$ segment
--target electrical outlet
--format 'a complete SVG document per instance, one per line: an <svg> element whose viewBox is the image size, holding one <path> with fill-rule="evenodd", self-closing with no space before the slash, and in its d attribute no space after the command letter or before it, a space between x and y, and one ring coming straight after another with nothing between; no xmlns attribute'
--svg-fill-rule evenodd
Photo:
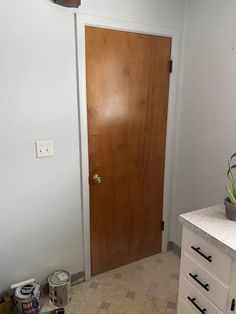
<svg viewBox="0 0 236 314"><path fill-rule="evenodd" d="M54 156L53 141L38 141L35 143L36 149L36 157L38 158L49 157Z"/></svg>

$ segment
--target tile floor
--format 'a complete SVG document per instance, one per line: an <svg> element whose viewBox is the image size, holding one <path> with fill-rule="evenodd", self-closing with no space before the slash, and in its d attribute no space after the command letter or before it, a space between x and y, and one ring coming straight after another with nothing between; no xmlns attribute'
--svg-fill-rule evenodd
<svg viewBox="0 0 236 314"><path fill-rule="evenodd" d="M94 313L105 314L137 314L141 313L146 314L176 314L176 308L178 285L180 258L172 252L160 254L139 261L119 268L94 277L88 282L82 283L73 287L72 301L66 308L66 313L71 314L90 314Z"/></svg>

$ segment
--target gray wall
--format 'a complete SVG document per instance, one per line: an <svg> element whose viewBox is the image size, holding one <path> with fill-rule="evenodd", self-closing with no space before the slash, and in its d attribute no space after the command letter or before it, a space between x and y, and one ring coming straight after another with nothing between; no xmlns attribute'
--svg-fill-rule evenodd
<svg viewBox="0 0 236 314"><path fill-rule="evenodd" d="M73 273L84 270L83 257L80 193L79 149L77 111L75 50L73 10L56 6L48 0L24 0L20 1L0 1L0 188L0 204L1 216L0 239L0 292L14 282L34 277L42 282L52 270L64 267ZM82 5L78 11L82 13L150 24L177 29L182 33L184 25L184 0L122 0L82 0ZM34 141L48 139L54 141L55 157L43 159L35 159Z"/></svg>
<svg viewBox="0 0 236 314"><path fill-rule="evenodd" d="M81 228L79 151L78 140L74 29L72 14L53 5L49 1L25 0L23 1L1 1L0 6L0 146L0 192L1 216L0 239L0 290L9 286L10 283L33 277L41 281L53 270L64 267L73 273L83 269L82 241ZM36 160L34 142L41 139L49 139L54 141L55 149L55 157Z"/></svg>
<svg viewBox="0 0 236 314"><path fill-rule="evenodd" d="M236 2L232 0L188 0L184 61L183 84L179 115L179 134L176 170L175 199L175 210L172 214L171 225L171 240L180 245L181 241L181 227L178 221L178 215L181 213L217 204L222 203L225 195L227 160L231 154L236 151L235 137L236 133L236 125L235 121L236 111L236 39L235 35L236 23Z"/></svg>

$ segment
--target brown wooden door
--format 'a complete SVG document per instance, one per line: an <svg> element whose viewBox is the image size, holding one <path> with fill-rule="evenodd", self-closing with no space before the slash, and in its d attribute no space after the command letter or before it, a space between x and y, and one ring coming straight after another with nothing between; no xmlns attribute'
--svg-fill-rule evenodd
<svg viewBox="0 0 236 314"><path fill-rule="evenodd" d="M90 187L90 207L92 274L97 274L157 253L161 251L162 232L161 228L163 207L163 190L166 132L169 82L169 65L171 49L171 39L167 38L91 27L86 27L87 100L88 120L89 149ZM99 174L103 181L97 185L93 180L94 174Z"/></svg>

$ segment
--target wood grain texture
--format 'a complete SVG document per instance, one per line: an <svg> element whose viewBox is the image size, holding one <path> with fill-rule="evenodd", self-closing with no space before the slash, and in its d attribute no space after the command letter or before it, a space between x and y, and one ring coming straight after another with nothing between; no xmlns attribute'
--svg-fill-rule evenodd
<svg viewBox="0 0 236 314"><path fill-rule="evenodd" d="M166 132L168 101L169 77L169 65L171 49L171 39L167 38L90 27L86 27L87 100L89 145L90 189L90 209L91 239L92 273L97 274L157 253L161 251L162 232L161 227L163 207L163 190ZM95 173L101 174L103 180L101 184L93 184L92 178Z"/></svg>

